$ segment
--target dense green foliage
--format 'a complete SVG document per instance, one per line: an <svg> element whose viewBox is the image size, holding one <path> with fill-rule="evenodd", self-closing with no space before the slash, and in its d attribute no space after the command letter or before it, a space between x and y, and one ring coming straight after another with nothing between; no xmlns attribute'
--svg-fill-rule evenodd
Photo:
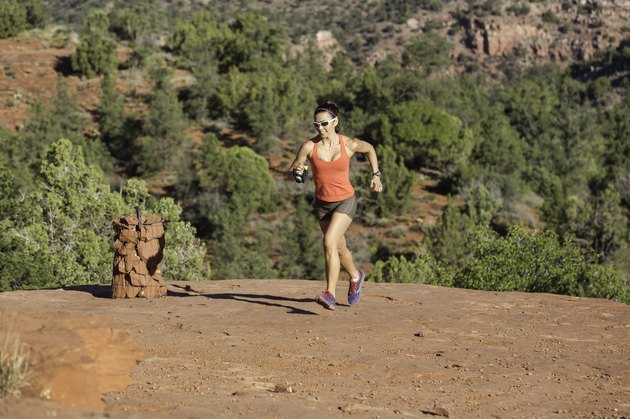
<svg viewBox="0 0 630 419"><path fill-rule="evenodd" d="M81 36L81 41L76 51L71 57L71 62L73 70L79 74L89 78L111 72L116 67L116 59L115 52L116 44L109 34L108 30L109 26L109 20L106 14L102 13L94 13L88 20L87 26Z"/></svg>
<svg viewBox="0 0 630 419"><path fill-rule="evenodd" d="M0 4L0 39L12 37L27 29L42 27L45 22L45 14L44 7L39 0L3 0Z"/></svg>
<svg viewBox="0 0 630 419"><path fill-rule="evenodd" d="M375 282L416 283L429 284L445 286L453 286L453 276L452 271L444 264L438 260L429 252L423 248L419 248L419 254L410 258L403 256L395 256L391 257L385 261L379 261L375 264L374 269L370 276Z"/></svg>
<svg viewBox="0 0 630 419"><path fill-rule="evenodd" d="M172 278L196 279L209 276L203 257L207 248L214 278L322 278L320 233L308 202L312 189L279 181L269 167L310 136L309 118L316 102L332 97L341 105L341 132L370 141L378 151L386 191L379 195L369 192L369 166L360 155L353 164L353 179L362 204L357 222L393 229L397 221L422 231L422 242L402 251L403 243L365 243L357 254L357 263L375 263L372 277L377 281L424 283L485 289L548 292L603 297L630 303L630 105L627 78L630 38L584 66L531 68L518 77L488 82L474 75L449 76L451 44L430 30L409 40L401 57L390 56L373 66L365 63L352 35L338 37L351 54L338 54L327 64L313 44L297 50L291 42L311 30L305 22L278 23L284 14L242 12L220 1L201 10L152 8L142 1L89 15L81 24L81 44L73 58L74 69L83 76L103 75L100 103L92 121L85 117L61 80L51 107L36 103L21 132L0 131L0 218L2 223L0 267L3 289L107 280L109 217L130 208L124 197L148 194L131 181L131 193L113 194L103 181L102 172L129 178L140 175L156 183L167 178L162 199L147 199L146 210L162 213L171 227L171 248L166 254L165 271ZM419 9L439 10L439 1L353 2L354 11L377 22L403 18ZM436 191L451 195L450 203L434 223L416 227L421 202L413 191L428 174L438 180ZM116 79L140 74L149 91L124 96L116 90ZM128 42L134 54L117 69L113 58L114 38ZM490 2L470 0L468 14L496 13ZM347 13L322 15L323 22L337 28ZM174 84L174 70L191 75L185 83ZM345 22L346 27L359 28L363 23L356 17ZM97 135L85 136L90 123L98 124ZM204 133L196 143L188 134L192 131ZM126 107L126 100L139 106Z"/></svg>
<svg viewBox="0 0 630 419"><path fill-rule="evenodd" d="M213 252L213 262L214 278L228 278L243 277L247 278L268 277L276 273L265 249L269 248L269 233L262 229L254 229L248 224L248 220L257 213L269 212L273 204L272 197L275 183L269 172L268 162L250 148L237 146L229 148L223 147L214 134L208 134L203 140L201 149L194 162L195 169L191 179L186 180L187 187L181 198L188 203L190 210L188 215L199 228L201 237L207 240Z"/></svg>
<svg viewBox="0 0 630 419"><path fill-rule="evenodd" d="M22 201L13 197L16 207L10 216L2 221L5 225L1 238L0 280L2 290L10 289L81 284L106 281L111 274L111 256L108 234L113 216L123 211L124 203L120 196L110 192L97 170L85 164L81 149L73 147L70 141L62 140L53 144L42 162L37 181L43 186Z"/></svg>
<svg viewBox="0 0 630 419"><path fill-rule="evenodd" d="M111 281L111 270L113 255L111 248L112 222L115 216L130 213L136 204L138 194L123 194L127 197L134 197L133 201L123 199L123 195L111 192L100 169L85 164L81 147L74 147L69 140L63 139L52 144L40 167L37 180L41 188L24 198L17 198L10 189L12 178L6 170L0 167L0 190L4 203L0 220L3 226L0 236L0 290L62 286ZM180 219L181 208L168 198L158 201L147 213L155 212L163 216L167 224L166 239L170 246L165 253L164 270L165 277L175 279L198 279L207 276L203 263L206 248L195 237L194 228ZM135 183L135 189L147 189L144 185Z"/></svg>

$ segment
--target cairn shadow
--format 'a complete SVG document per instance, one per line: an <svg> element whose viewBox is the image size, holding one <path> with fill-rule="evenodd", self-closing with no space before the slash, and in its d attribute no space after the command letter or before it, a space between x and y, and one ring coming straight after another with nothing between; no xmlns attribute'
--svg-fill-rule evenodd
<svg viewBox="0 0 630 419"><path fill-rule="evenodd" d="M167 295L170 296L187 297L194 296L202 296L209 299L222 300L231 300L261 305L271 307L277 307L284 308L289 310L288 314L317 315L317 313L286 304L282 304L282 302L310 303L315 300L311 298L293 298L281 296L265 294L231 293L221 293L209 294L196 291L189 286L171 285L171 287L175 287L183 290L185 292L173 291L169 289Z"/></svg>
<svg viewBox="0 0 630 419"><path fill-rule="evenodd" d="M85 292L90 294L94 297L97 298L112 299L112 285L78 285L76 286L66 286L61 288L64 290Z"/></svg>

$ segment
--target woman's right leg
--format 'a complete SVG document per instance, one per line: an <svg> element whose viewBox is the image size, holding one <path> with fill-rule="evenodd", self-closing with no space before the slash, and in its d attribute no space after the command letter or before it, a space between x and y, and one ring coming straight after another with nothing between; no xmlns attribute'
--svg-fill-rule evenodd
<svg viewBox="0 0 630 419"><path fill-rule="evenodd" d="M348 248L344 233L344 235L339 242L337 247L339 256L340 264L343 269L349 274L351 278L356 278L359 274L358 270L354 264L352 254ZM319 221L321 231L325 237L330 221L328 220L326 221Z"/></svg>
<svg viewBox="0 0 630 419"><path fill-rule="evenodd" d="M339 213L334 213L330 221L324 221L320 222L320 227L324 235L323 241L326 267L327 291L334 295L340 272L340 267L343 266L346 271L352 276L356 276L358 273L352 259L352 256L346 245L344 234L353 220L347 214Z"/></svg>

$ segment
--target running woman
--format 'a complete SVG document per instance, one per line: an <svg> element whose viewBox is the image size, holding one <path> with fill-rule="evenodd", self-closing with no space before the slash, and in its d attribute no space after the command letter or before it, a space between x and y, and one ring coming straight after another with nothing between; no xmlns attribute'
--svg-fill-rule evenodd
<svg viewBox="0 0 630 419"><path fill-rule="evenodd" d="M356 214L357 202L354 189L350 182L349 169L351 157L356 153L365 153L372 168L371 191L379 192L383 190L376 152L373 146L367 142L340 134L339 107L331 100L316 106L313 122L317 135L302 144L290 169L295 173L301 173L309 160L315 185L315 196L314 205L322 232L326 271L327 289L316 296L316 302L328 309L334 310L336 305L335 293L341 267L350 275L348 294L348 302L352 305L360 301L361 289L366 273L357 269L346 243L345 234Z"/></svg>

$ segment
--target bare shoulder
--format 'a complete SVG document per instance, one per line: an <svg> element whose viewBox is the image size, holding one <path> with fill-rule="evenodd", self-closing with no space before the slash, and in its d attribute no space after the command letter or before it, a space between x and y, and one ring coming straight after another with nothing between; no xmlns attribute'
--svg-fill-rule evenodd
<svg viewBox="0 0 630 419"><path fill-rule="evenodd" d="M342 137L348 149L354 152L364 153L368 151L370 147L369 143L366 142L359 139L345 136Z"/></svg>
<svg viewBox="0 0 630 419"><path fill-rule="evenodd" d="M310 157L314 147L314 143L317 139L317 137L314 137L302 143L299 149L298 154L306 157Z"/></svg>
<svg viewBox="0 0 630 419"><path fill-rule="evenodd" d="M352 150L355 151L359 141L361 140L343 135L341 136L343 140L345 145Z"/></svg>
<svg viewBox="0 0 630 419"><path fill-rule="evenodd" d="M304 142L301 147L304 150L309 152L312 151L313 148L316 141L318 141L318 137L316 136Z"/></svg>

